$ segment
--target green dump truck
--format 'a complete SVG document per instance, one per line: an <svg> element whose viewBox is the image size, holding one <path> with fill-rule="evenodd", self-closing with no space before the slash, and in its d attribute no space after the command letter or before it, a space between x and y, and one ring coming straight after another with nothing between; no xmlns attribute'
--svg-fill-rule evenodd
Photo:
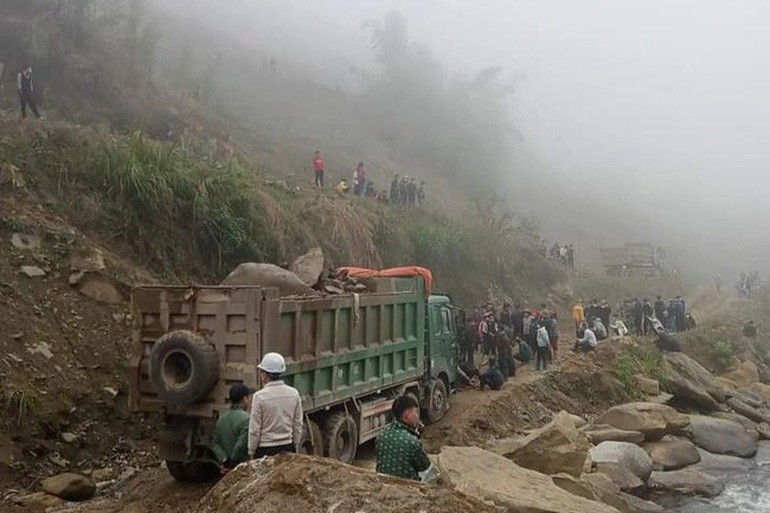
<svg viewBox="0 0 770 513"><path fill-rule="evenodd" d="M287 363L286 382L299 390L306 415L304 433L299 451L352 462L359 445L371 439L389 422L391 401L400 394L411 394L419 401L428 422L440 421L448 407L448 396L455 384L457 363L456 330L450 297L439 295L427 295L422 277L364 279L368 292L327 297L279 297L276 289L247 286L139 286L132 291L133 331L133 354L129 364L129 410L136 412L157 412L165 415L166 429L160 438L159 451L174 478L184 481L206 480L216 473L209 447L218 415L228 409L228 388L236 382L258 387L257 364L264 353L275 351L285 356Z"/></svg>

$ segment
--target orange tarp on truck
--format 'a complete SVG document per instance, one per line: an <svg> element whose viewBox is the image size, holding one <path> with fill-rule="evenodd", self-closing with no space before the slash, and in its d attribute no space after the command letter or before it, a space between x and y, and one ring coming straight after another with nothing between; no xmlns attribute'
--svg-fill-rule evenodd
<svg viewBox="0 0 770 513"><path fill-rule="evenodd" d="M427 294L430 295L432 292L432 285L433 281L432 272L427 268L416 266L401 267L378 270L364 268L350 267L344 267L340 268L350 276L360 278L387 277L410 277L421 276L424 280Z"/></svg>

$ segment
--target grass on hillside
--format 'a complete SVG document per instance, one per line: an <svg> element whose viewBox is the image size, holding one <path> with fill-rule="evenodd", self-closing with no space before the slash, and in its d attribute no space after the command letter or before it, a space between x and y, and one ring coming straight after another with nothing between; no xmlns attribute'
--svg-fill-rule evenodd
<svg viewBox="0 0 770 513"><path fill-rule="evenodd" d="M339 197L328 189L318 192L306 184L296 185L266 180L266 175L233 162L223 165L185 153L167 143L157 142L138 132L126 136L106 135L74 128L16 124L0 128L0 167L17 169L24 189L68 217L77 227L98 234L134 253L139 260L159 274L180 279L217 280L243 261L284 263L316 246L322 246L332 265L356 265L376 267L417 264L433 268L439 288L470 304L486 300L491 290L514 297L544 298L547 290L564 276L533 251L529 242L537 238L530 225L511 218L487 213L462 220L448 218L424 209L401 209L366 199Z"/></svg>

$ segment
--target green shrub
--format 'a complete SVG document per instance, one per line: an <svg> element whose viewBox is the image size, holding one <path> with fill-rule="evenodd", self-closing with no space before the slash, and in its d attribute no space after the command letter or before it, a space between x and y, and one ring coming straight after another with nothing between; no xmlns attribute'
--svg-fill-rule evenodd
<svg viewBox="0 0 770 513"><path fill-rule="evenodd" d="M720 372L725 370L731 365L733 354L733 349L731 344L721 341L714 341L712 348L712 352L714 360Z"/></svg>

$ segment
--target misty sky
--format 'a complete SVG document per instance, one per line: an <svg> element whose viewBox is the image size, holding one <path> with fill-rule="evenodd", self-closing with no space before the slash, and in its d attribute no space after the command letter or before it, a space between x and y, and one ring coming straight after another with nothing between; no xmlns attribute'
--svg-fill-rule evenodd
<svg viewBox="0 0 770 513"><path fill-rule="evenodd" d="M554 174L568 187L604 187L617 201L686 223L671 230L679 236L695 232L704 245L749 237L770 226L764 201L768 186L770 122L770 1L557 0L523 1L413 0L335 0L209 1L184 2L188 13L195 15L194 5L217 5L215 19L244 41L277 54L298 55L308 60L308 72L345 82L348 65L369 66L371 57L361 21L379 18L392 8L407 15L411 39L424 42L452 72L469 73L499 63L510 77L522 75L513 112L517 126L543 166L533 171ZM753 261L770 260L770 237L763 236Z"/></svg>

